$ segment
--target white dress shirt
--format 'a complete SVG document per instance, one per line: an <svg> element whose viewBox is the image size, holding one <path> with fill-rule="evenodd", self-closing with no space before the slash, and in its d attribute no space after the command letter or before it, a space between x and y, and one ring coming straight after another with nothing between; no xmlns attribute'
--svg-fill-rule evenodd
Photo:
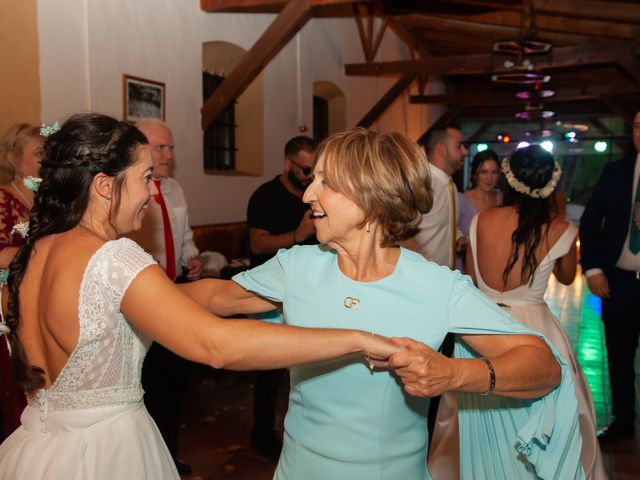
<svg viewBox="0 0 640 480"><path fill-rule="evenodd" d="M414 237L419 247L419 251L425 258L441 265L450 267L454 253L452 249L451 218L451 205L448 184L451 179L449 175L429 162L429 168L431 175L431 184L433 192L433 207L428 213L423 215L419 233ZM456 234L456 238L460 238L462 234L459 228ZM457 198L457 190L454 184L454 199Z"/></svg>
<svg viewBox="0 0 640 480"><path fill-rule="evenodd" d="M630 229L634 219L634 211L636 190L637 188L640 175L640 154L638 154L636 158L633 186L631 198L631 213L629 225L629 229L627 232L624 245L619 259L616 265L620 269L632 271L640 271L640 252L634 255L629 248Z"/></svg>
<svg viewBox="0 0 640 480"><path fill-rule="evenodd" d="M183 191L177 181L170 177L161 179L160 189L166 205L174 241L176 276L180 275L182 271L182 266L186 266L189 259L198 255L199 252L192 239L192 231L189 224L186 202ZM161 208L154 198L151 198L140 230L129 234L128 237L135 241L159 263L162 267L166 269L166 259L163 222Z"/></svg>
<svg viewBox="0 0 640 480"><path fill-rule="evenodd" d="M630 201L631 203L631 215L628 229L621 254L615 266L623 270L634 271L640 271L640 252L634 255L629 248L629 236L631 224L634 220L634 211L635 197L640 175L640 154L637 154L634 170L634 178L632 192ZM593 268L585 271L585 275L587 278L604 272L601 268Z"/></svg>

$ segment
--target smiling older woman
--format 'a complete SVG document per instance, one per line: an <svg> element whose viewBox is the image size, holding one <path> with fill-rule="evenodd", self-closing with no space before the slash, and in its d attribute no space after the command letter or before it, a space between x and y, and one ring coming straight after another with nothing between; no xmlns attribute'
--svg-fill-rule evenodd
<svg viewBox="0 0 640 480"><path fill-rule="evenodd" d="M355 129L329 137L317 150L314 177L303 198L313 211L320 246L299 246L281 251L266 264L238 275L232 279L245 289L283 304L285 322L292 325L367 329L387 336L400 335L420 340L395 339L408 350L392 355L390 362L396 371L366 370L358 359L343 359L292 368L289 408L285 422L284 448L274 477L278 479L429 479L425 459L428 442L426 424L429 397L447 391L468 392L469 401L461 403L461 435L475 447L462 450L464 478L530 478L539 477L572 478L581 476L580 460L570 452L581 441L576 431L576 402L564 362L557 361L544 340L531 334L475 289L468 278L425 260L422 256L397 246L400 241L415 235L421 214L431 207L430 179L424 154L418 145L397 132L384 134ZM456 360L445 358L436 351L448 331L461 334ZM236 286L220 292L220 304L249 295ZM503 397L516 397L516 409L503 411ZM489 413L478 407L486 400L495 406ZM507 418L493 427L500 413ZM398 376L405 385L404 391L398 384ZM561 413L554 416L555 402ZM517 446L530 457L518 453Z"/></svg>

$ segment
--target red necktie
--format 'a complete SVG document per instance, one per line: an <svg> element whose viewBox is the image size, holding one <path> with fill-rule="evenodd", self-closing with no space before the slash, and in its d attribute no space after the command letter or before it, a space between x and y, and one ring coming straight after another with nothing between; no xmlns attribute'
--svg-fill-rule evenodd
<svg viewBox="0 0 640 480"><path fill-rule="evenodd" d="M160 189L160 180L153 180L159 193L153 197L160 206L162 214L163 225L165 245L166 267L165 271L168 277L173 280L175 276L175 254L173 238L171 226L166 205Z"/></svg>

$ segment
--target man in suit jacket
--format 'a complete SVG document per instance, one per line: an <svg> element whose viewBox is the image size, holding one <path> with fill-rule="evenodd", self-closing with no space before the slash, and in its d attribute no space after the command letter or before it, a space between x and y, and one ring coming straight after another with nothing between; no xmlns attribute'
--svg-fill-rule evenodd
<svg viewBox="0 0 640 480"><path fill-rule="evenodd" d="M635 116L633 124L633 142L637 153L606 165L581 218L580 224L581 262L591 292L602 299L602 318L604 325L609 365L610 382L612 393L612 408L615 419L607 429L600 433L600 443L607 443L635 435L635 378L634 363L640 329L640 252L633 248L634 240L630 241L640 226L640 192L637 192L640 173L640 110Z"/></svg>

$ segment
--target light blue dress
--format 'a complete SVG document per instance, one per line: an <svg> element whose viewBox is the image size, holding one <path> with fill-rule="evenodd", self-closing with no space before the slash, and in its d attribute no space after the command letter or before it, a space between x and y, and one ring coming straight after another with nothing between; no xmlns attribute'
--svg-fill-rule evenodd
<svg viewBox="0 0 640 480"><path fill-rule="evenodd" d="M437 349L448 331L463 333L509 333L530 331L515 322L474 287L468 278L427 261L421 255L403 249L393 274L374 282L356 282L347 277L339 270L336 253L322 246L303 246L281 251L267 263L233 277L235 281L248 290L270 299L283 302L285 322L293 326L351 328L372 331L385 336L409 336ZM275 476L279 480L418 480L430 478L426 468L427 432L426 424L429 399L413 397L405 394L398 379L387 370L370 372L361 355L291 368L291 391L285 425L284 445ZM468 394L461 400L462 478L493 479L534 478L531 466L517 448L528 454L531 461L553 472L548 478L581 478L579 431L577 421L577 405L570 378L567 373L560 388L539 401L515 401L516 409L506 412L483 411L483 402L502 405L510 401ZM481 463L510 462L502 476L496 468L484 469ZM506 417L507 423L495 437L496 415ZM457 357L475 355L459 343Z"/></svg>

